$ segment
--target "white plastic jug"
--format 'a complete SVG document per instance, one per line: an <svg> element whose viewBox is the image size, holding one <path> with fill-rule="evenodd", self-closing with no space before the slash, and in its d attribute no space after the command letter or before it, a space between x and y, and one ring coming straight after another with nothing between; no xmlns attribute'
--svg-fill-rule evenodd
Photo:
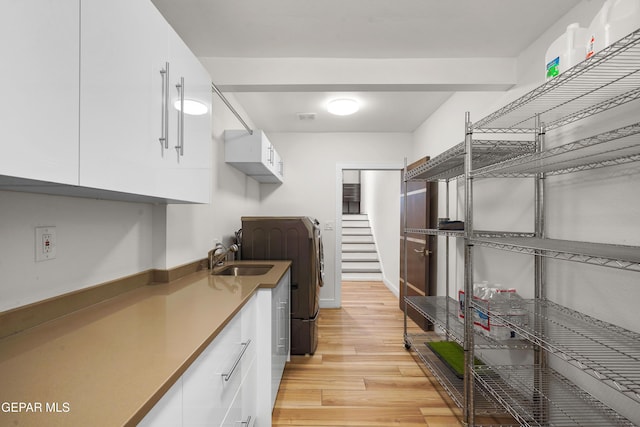
<svg viewBox="0 0 640 427"><path fill-rule="evenodd" d="M573 23L568 26L566 31L551 44L547 51L545 56L546 72L546 80L550 79L560 74L585 59L586 49L586 36L588 32L587 28L580 27L578 23Z"/></svg>
<svg viewBox="0 0 640 427"><path fill-rule="evenodd" d="M636 30L640 29L640 0L607 0L590 24L587 40L587 49L586 58L589 58L608 46L612 44Z"/></svg>

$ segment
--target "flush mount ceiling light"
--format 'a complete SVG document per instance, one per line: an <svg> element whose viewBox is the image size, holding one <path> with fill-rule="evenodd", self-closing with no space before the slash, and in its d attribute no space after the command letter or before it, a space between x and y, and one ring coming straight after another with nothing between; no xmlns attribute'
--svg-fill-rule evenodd
<svg viewBox="0 0 640 427"><path fill-rule="evenodd" d="M186 99L184 101L184 113L190 115L203 115L207 113L208 109L205 104L198 101ZM181 104L180 100L176 100L174 104L174 108L179 111L181 110L180 104Z"/></svg>
<svg viewBox="0 0 640 427"><path fill-rule="evenodd" d="M359 105L357 101L353 99L345 98L341 98L339 99L335 99L330 101L327 106L328 111L332 114L342 116L347 115L351 115L359 110Z"/></svg>

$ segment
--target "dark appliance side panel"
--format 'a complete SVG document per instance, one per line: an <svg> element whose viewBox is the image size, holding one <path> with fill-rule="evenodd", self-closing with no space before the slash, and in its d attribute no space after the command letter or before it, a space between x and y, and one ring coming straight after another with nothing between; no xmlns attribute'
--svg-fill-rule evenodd
<svg viewBox="0 0 640 427"><path fill-rule="evenodd" d="M296 355L314 354L317 348L318 342L318 312L311 319L291 319L291 354Z"/></svg>
<svg viewBox="0 0 640 427"><path fill-rule="evenodd" d="M301 219L280 219L276 218L248 219L243 219L243 260L291 260L291 318L308 319L318 312L319 304L319 290L317 284L313 235L313 228L309 229L307 224Z"/></svg>

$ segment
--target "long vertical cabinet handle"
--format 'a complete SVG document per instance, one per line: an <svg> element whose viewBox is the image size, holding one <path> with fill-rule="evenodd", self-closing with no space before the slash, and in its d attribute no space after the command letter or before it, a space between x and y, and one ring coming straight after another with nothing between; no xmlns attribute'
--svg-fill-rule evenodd
<svg viewBox="0 0 640 427"><path fill-rule="evenodd" d="M278 341L277 348L285 350L286 348L286 335L283 336L281 333L281 327L286 324L288 311L288 301L280 301L278 309L279 311L277 321L278 319L277 329Z"/></svg>
<svg viewBox="0 0 640 427"><path fill-rule="evenodd" d="M180 94L180 112L178 116L178 143L175 147L178 155L178 159L184 155L184 95L185 91L184 84L184 77L180 77L180 83L176 85L176 87Z"/></svg>
<svg viewBox="0 0 640 427"><path fill-rule="evenodd" d="M160 73L162 77L162 100L161 123L161 135L159 139L163 151L168 148L168 126L169 104L169 62L165 62L165 68L160 70Z"/></svg>

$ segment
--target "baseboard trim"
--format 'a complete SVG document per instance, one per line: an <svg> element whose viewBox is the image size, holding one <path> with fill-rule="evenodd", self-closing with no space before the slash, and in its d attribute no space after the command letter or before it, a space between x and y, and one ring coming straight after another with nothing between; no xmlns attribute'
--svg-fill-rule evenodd
<svg viewBox="0 0 640 427"><path fill-rule="evenodd" d="M166 283L200 270L207 268L207 259L202 259L167 270L152 269L60 295L30 304L5 311L0 313L0 339L68 314L147 285Z"/></svg>

